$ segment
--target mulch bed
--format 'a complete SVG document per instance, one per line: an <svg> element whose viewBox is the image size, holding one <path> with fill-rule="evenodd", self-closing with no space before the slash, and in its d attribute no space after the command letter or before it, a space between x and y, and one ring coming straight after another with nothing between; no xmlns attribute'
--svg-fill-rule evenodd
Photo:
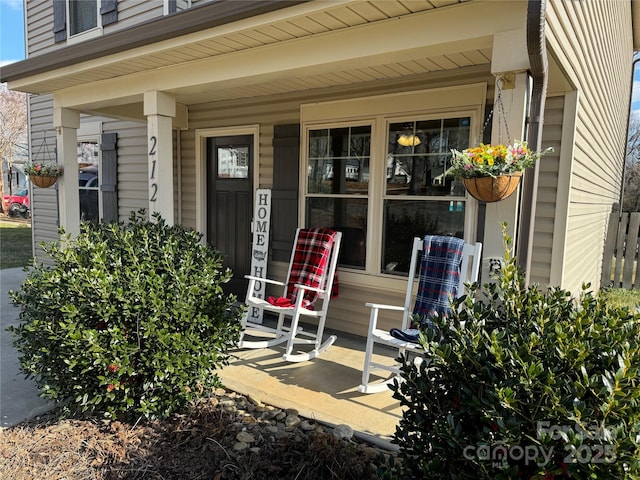
<svg viewBox="0 0 640 480"><path fill-rule="evenodd" d="M320 428L309 433L293 427L275 437L264 428L273 426L242 410L225 408L218 398L212 397L193 406L187 413L175 414L166 420L142 421L132 424L93 415L80 418L62 418L55 412L0 431L0 478L7 480L115 480L266 479L377 479L376 469L387 462L391 453L354 440L337 438L329 429ZM250 448L237 448L239 432L249 433L254 439Z"/></svg>

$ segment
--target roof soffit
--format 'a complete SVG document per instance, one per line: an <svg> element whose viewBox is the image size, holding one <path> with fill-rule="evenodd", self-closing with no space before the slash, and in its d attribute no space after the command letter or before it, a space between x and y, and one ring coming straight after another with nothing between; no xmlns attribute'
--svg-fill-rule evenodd
<svg viewBox="0 0 640 480"><path fill-rule="evenodd" d="M291 24L300 23L309 18L310 7L324 4L325 14L327 2L303 2L296 7L268 14L270 20L251 18L252 25L241 30L238 24L212 28L31 76L13 82L12 89L31 89L36 93L55 93L56 103L61 106L121 105L138 98L145 90L156 89L174 93L178 101L209 101L204 96L206 91L215 92L212 98L238 98L268 94L272 83L271 93L279 93L341 84L337 76L351 77L350 82L387 79L397 75L410 75L491 63L492 39L497 24L502 29L520 25L525 8L522 2L507 2L512 8L505 8L505 3L475 0L445 7L433 8L432 2L419 2L432 7L426 10L399 16L367 21L360 24L261 45L212 54L211 50L205 51L203 57L176 63L175 58L191 48L201 51L221 41L230 45L236 33L258 37L263 26L271 28L277 20ZM361 5L368 2L343 2L331 2L330 15L338 18L349 5ZM329 71L336 74L323 83L321 77ZM136 63L138 71L126 70ZM453 20L457 28L451 28Z"/></svg>
<svg viewBox="0 0 640 480"><path fill-rule="evenodd" d="M65 47L43 55L35 55L23 61L4 66L0 81L6 82L71 65L148 45L154 44L170 39L256 17L271 12L310 2L310 0L255 0L239 2L231 0L219 0L199 5L184 11L150 20L103 36Z"/></svg>
<svg viewBox="0 0 640 480"><path fill-rule="evenodd" d="M219 17L211 14L219 4L224 5L249 3L224 1L205 4L172 17L174 22L182 15L189 14L190 19L197 18L200 29L184 35L176 35L196 28L185 20L177 26L170 22L171 18L163 18L149 22L143 25L58 50L47 59L36 57L5 67L2 72L2 81L9 81L11 88L37 94L47 93L97 80L102 80L141 71L166 67L187 60L209 57L262 46L257 41L255 45L234 45L241 34L246 39L265 37L265 29L290 29L300 31L298 38L308 37L368 22L374 23L382 19L397 18L400 13L408 15L425 10L443 9L461 3L472 3L478 0L442 0L438 2L414 2L405 7L406 2L396 0L384 3L386 13L381 11L374 2L343 0L335 0L329 3L313 1L249 2L254 6L251 11L254 16L238 21L208 28L203 27L214 21L210 17L215 17L217 22L221 22ZM104 46L100 56L78 56L77 51L95 43ZM132 39L128 33L142 29L156 32L145 40L153 39L153 42ZM266 2L272 10L278 4L278 9L255 17ZM168 34L165 30L170 23L173 37L164 39ZM321 31L309 26L312 21L321 26ZM232 13L227 12L227 19L235 18ZM199 8L203 14L194 17ZM286 42L271 40L269 44ZM375 5L375 15L366 9L372 10ZM296 40L291 34L289 40Z"/></svg>

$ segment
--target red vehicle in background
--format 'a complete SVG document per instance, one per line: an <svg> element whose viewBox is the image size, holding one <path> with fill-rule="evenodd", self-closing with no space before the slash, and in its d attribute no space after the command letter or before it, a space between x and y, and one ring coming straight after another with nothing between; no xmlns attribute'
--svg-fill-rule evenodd
<svg viewBox="0 0 640 480"><path fill-rule="evenodd" d="M19 217L28 218L30 214L29 192L27 188L20 188L15 190L12 195L5 195L2 202L2 211L9 215L11 217Z"/></svg>

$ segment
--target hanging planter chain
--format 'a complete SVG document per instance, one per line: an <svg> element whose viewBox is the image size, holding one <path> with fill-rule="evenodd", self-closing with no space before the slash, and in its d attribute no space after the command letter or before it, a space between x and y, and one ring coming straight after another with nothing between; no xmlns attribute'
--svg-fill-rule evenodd
<svg viewBox="0 0 640 480"><path fill-rule="evenodd" d="M496 90L497 94L493 106L488 115L483 125L480 135L481 142L475 142L480 144L484 137L484 133L492 118L495 110L498 109L498 112L504 125L508 141L511 139L508 123L506 119L506 114L504 110L504 105L502 99L502 90L503 78L499 77L496 83ZM502 144L502 131L500 127L500 121L498 127L498 143Z"/></svg>
<svg viewBox="0 0 640 480"><path fill-rule="evenodd" d="M491 203L502 200L510 196L515 190L520 182L522 173L506 175L497 178L491 177L463 178L463 182L465 187L470 195L480 201ZM481 140L484 140L484 133L493 117L495 111L497 110L501 121L498 122L498 144L502 144L502 134L501 123L503 123L506 134L509 140L511 137L502 98L502 85L504 81L502 77L498 77L496 84L496 95L493 107L490 111L484 123L480 134Z"/></svg>
<svg viewBox="0 0 640 480"><path fill-rule="evenodd" d="M34 160L37 160L39 155L42 153L41 158L45 161L53 161L53 156L49 149L47 141L47 134L45 130L43 139L36 152L34 156ZM44 155L46 152L46 158ZM42 152L44 148L44 153Z"/></svg>

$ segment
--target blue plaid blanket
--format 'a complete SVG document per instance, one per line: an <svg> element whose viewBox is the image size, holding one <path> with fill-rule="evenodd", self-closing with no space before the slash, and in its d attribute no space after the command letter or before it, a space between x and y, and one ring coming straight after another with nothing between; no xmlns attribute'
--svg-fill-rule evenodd
<svg viewBox="0 0 640 480"><path fill-rule="evenodd" d="M441 315L446 316L451 313L451 300L457 293L457 288L460 278L460 269L464 241L456 237L444 236L425 236L423 244L423 255L420 268L418 291L414 307L413 314L421 319L419 325L414 323L407 329L391 328L390 333L393 337L410 342L419 343L420 327L438 329L431 319L434 315Z"/></svg>
<svg viewBox="0 0 640 480"><path fill-rule="evenodd" d="M419 285L413 313L425 319L437 314L446 316L451 313L451 300L457 293L457 289L460 279L460 267L462 259L463 240L455 237L445 236L432 236L426 235L424 239L423 255L420 268Z"/></svg>

